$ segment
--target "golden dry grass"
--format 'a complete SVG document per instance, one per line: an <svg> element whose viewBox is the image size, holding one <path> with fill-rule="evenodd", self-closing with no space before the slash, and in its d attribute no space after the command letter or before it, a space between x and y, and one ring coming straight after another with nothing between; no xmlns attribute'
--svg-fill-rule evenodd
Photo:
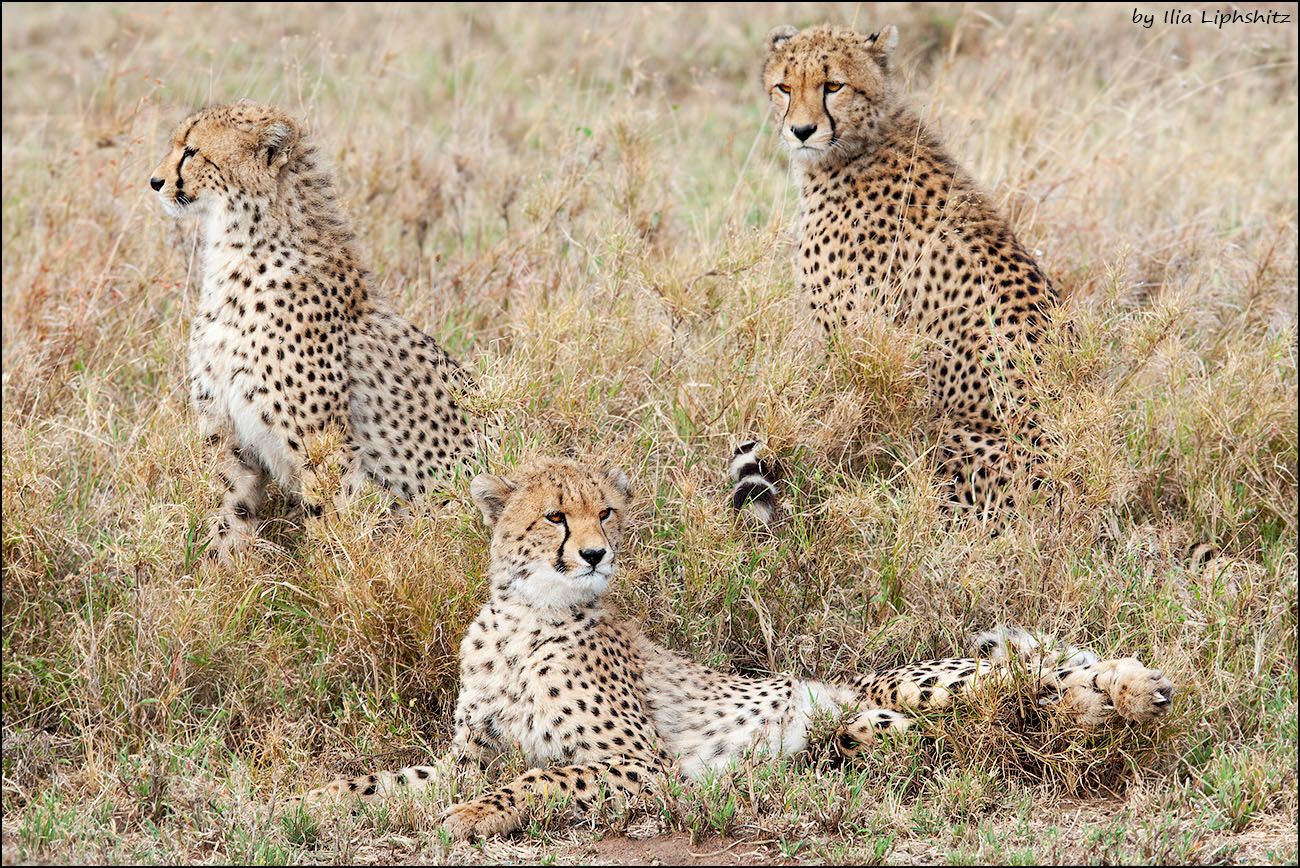
<svg viewBox="0 0 1300 868"><path fill-rule="evenodd" d="M672 829L751 842L769 857L834 861L1296 861L1297 209L1296 26L1134 26L1129 7L802 5L543 7L5 6L3 12L3 856L10 860L248 861L593 859L591 828L544 822L511 841L448 851L430 827L440 803L313 823L271 817L270 799L338 774L426 759L448 739L458 637L482 600L486 536L458 480L453 501L386 529L375 501L308 533L287 508L251 561L227 572L196 558L202 524L217 502L185 390L185 342L197 292L196 226L166 219L145 185L171 125L197 105L250 96L306 117L331 160L376 286L477 374L479 408L506 432L492 466L507 469L523 454L566 452L627 467L641 492L616 600L656 638L710 665L829 674L958 650L965 630L998 621L1048 628L1104 654L1134 653L1163 667L1184 689L1167 724L1094 735L999 728L999 709L978 704L930 722L944 738L906 740L860 769L748 766L643 815L602 819L600 833ZM761 38L771 25L832 20L901 27L900 66L914 101L1003 208L1061 289L1075 338L1045 359L1044 397L1066 436L1052 472L1068 495L996 540L944 527L935 510L915 340L887 325L868 328L829 355L811 328L789 276L796 200L756 82ZM759 433L783 459L791 521L773 540L736 529L725 507L724 461L736 437ZM1201 537L1216 540L1230 557L1211 571L1188 570L1177 549Z"/></svg>

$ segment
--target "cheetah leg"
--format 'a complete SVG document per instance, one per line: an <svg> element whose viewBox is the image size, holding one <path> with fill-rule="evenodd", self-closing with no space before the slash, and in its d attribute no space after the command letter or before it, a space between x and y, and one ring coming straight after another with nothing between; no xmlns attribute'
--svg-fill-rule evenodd
<svg viewBox="0 0 1300 868"><path fill-rule="evenodd" d="M975 685L992 679L996 684L1004 680L1007 670L1003 664L984 659L966 658L950 658L918 662L880 671L863 673L851 683L862 701L878 708L895 712L938 709L949 706L954 695Z"/></svg>
<svg viewBox="0 0 1300 868"><path fill-rule="evenodd" d="M658 763L624 758L608 761L546 769L533 769L501 788L472 801L453 805L441 817L442 826L455 841L508 833L518 829L525 821L527 812L548 795L572 796L580 810L588 808L604 788L623 800L631 800L649 788L661 770Z"/></svg>
<svg viewBox="0 0 1300 868"><path fill-rule="evenodd" d="M988 525L995 534L1014 513L1017 508L1032 501L1042 482L1037 463L1028 448L1008 440L1004 435L971 428L949 428L941 442L943 458L940 475L944 496L944 509L955 517ZM1030 428L1027 436L1037 439L1038 435Z"/></svg>
<svg viewBox="0 0 1300 868"><path fill-rule="evenodd" d="M300 473L300 497L309 516L319 518L324 514L324 505L329 504L337 511L345 510L360 490L359 480L363 479L355 446L347 440L345 433L338 425L330 425L321 431L303 434L304 455Z"/></svg>
<svg viewBox="0 0 1300 868"><path fill-rule="evenodd" d="M978 657L997 662L1016 658L1024 664L1037 668L1043 666L1085 665L1099 662L1100 658L1090 650L1080 649L1066 643L1049 634L1035 632L1024 628L999 626L989 630L972 634L969 638L972 649Z"/></svg>
<svg viewBox="0 0 1300 868"><path fill-rule="evenodd" d="M999 518L1015 508L1013 493L1014 466L1004 441L991 435L964 428L952 428L946 432L941 443L943 458L940 474L945 496L945 509L958 517L997 522Z"/></svg>
<svg viewBox="0 0 1300 868"><path fill-rule="evenodd" d="M907 731L915 722L910 718L898 712L885 709L872 708L845 715L841 720L830 745L832 754L846 759L856 756L877 742L883 734L892 731Z"/></svg>
<svg viewBox="0 0 1300 868"><path fill-rule="evenodd" d="M877 734L887 730L907 730L914 722L901 713L905 711L938 709L949 705L954 694L992 678L997 682L1004 681L1008 671L1003 664L984 659L952 658L919 662L876 672L867 672L856 677L850 685L868 711L845 715L834 735L833 750L842 757L855 756L877 741Z"/></svg>
<svg viewBox="0 0 1300 868"><path fill-rule="evenodd" d="M264 502L268 475L260 463L244 456L226 431L214 431L208 435L207 441L216 448L218 476L224 487L221 509L211 522L209 550L225 565L231 564L235 553L245 548L256 536L258 515Z"/></svg>
<svg viewBox="0 0 1300 868"><path fill-rule="evenodd" d="M1099 660L1095 654L1019 628L985 632L974 637L981 657L929 660L861 675L851 684L863 701L883 710L899 711L947 708L954 696L980 683L1007 684L1016 665L1038 680L1038 703L1052 705L1084 726L1099 726L1116 715L1133 720L1153 720L1168 711L1174 686L1159 670L1147 668L1134 658Z"/></svg>
<svg viewBox="0 0 1300 868"><path fill-rule="evenodd" d="M1005 669L1008 660L1015 659L1039 679L1038 701L1040 705L1051 705L1083 726L1092 727L1103 725L1116 716L1137 721L1153 720L1164 714L1170 706L1175 686L1159 670L1147 668L1134 658L1099 659L1095 653L1077 648L1050 636L1015 627L1000 627L971 636L977 653Z"/></svg>
<svg viewBox="0 0 1300 868"><path fill-rule="evenodd" d="M1021 628L997 628L970 637L980 657L931 660L861 675L851 684L863 702L877 707L843 717L834 739L833 750L841 756L852 757L874 744L881 731L909 729L913 721L898 712L914 709L936 709L948 706L956 695L981 682L1003 685L1010 681L1013 667L1020 666L1038 680L1037 700L1040 705L1051 706L1083 727L1099 727L1117 718L1139 721L1153 720L1166 713L1171 703L1174 686L1159 670L1147 668L1134 658L1100 660L1094 653Z"/></svg>
<svg viewBox="0 0 1300 868"><path fill-rule="evenodd" d="M1159 670L1148 668L1135 658L1107 659L1090 665L1057 668L1042 672L1038 701L1040 705L1052 705L1061 713L1073 718L1080 726L1091 727L1102 726L1117 717L1135 721L1149 721L1162 717L1170 708L1175 686Z"/></svg>

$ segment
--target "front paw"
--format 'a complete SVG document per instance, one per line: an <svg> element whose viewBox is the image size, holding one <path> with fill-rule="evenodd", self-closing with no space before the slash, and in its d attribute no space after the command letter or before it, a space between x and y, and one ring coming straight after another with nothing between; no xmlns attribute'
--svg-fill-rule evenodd
<svg viewBox="0 0 1300 868"><path fill-rule="evenodd" d="M1164 715L1170 709L1175 686L1160 670L1147 668L1135 659L1129 658L1120 662L1113 673L1108 691L1116 712L1127 719L1138 721L1154 720Z"/></svg>
<svg viewBox="0 0 1300 868"><path fill-rule="evenodd" d="M445 829L453 841L460 841L486 837L490 835L508 833L519 827L519 815L517 810L496 799L486 798L470 802L453 805L444 812L439 819L440 826Z"/></svg>
<svg viewBox="0 0 1300 868"><path fill-rule="evenodd" d="M913 725L913 720L900 713L883 709L869 709L858 713L845 716L835 734L832 743L835 753L846 759L856 756L869 746L875 744L883 733L890 731L905 731Z"/></svg>
<svg viewBox="0 0 1300 868"><path fill-rule="evenodd" d="M226 517L216 517L210 521L209 533L203 555L206 560L214 562L219 566L226 569L234 567L237 557L251 551L256 538L254 530L245 523L232 520Z"/></svg>

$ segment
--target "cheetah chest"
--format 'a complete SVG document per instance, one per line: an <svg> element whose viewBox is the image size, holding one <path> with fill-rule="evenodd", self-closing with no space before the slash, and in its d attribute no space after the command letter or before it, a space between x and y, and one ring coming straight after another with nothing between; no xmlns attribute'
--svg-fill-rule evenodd
<svg viewBox="0 0 1300 868"><path fill-rule="evenodd" d="M588 626L568 633L529 630L522 627L506 634L487 629L478 637L483 647L463 659L461 708L467 725L505 747L518 746L530 761L540 765L569 761L585 755L619 753L629 747L628 727L642 728L646 722L626 659L617 657L609 639Z"/></svg>
<svg viewBox="0 0 1300 868"><path fill-rule="evenodd" d="M211 255L190 342L190 369L193 398L200 411L229 426L242 451L257 459L281 485L295 485L299 465L288 445L295 436L301 436L297 422L300 408L292 407L283 387L285 377L292 377L293 354L301 351L288 324L277 333L272 308L278 294L265 288L268 280L278 275L271 272L258 273L256 281L244 277L253 269L246 259L231 256L218 247Z"/></svg>

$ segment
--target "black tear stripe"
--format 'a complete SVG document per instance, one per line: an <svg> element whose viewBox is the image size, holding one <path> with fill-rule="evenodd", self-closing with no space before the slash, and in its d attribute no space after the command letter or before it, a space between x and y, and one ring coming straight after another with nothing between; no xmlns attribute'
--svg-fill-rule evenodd
<svg viewBox="0 0 1300 868"><path fill-rule="evenodd" d="M176 171L176 187L178 191L183 190L184 181L182 176L183 168L187 161L198 153L198 149L190 147L186 140L183 144L183 150L182 157L178 163ZM188 138L188 130L185 137Z"/></svg>
<svg viewBox="0 0 1300 868"><path fill-rule="evenodd" d="M564 536L557 551L557 557L555 565L557 572L565 573L566 569L563 560L563 554L564 548L570 536L570 529L567 520L567 516L562 515L561 521L564 527Z"/></svg>
<svg viewBox="0 0 1300 868"><path fill-rule="evenodd" d="M830 124L830 134L829 143L833 144L836 140L836 125L834 117L830 112L827 103L828 94L826 90L825 82L824 81L822 91L823 112ZM824 76L828 74L828 68L824 68Z"/></svg>

